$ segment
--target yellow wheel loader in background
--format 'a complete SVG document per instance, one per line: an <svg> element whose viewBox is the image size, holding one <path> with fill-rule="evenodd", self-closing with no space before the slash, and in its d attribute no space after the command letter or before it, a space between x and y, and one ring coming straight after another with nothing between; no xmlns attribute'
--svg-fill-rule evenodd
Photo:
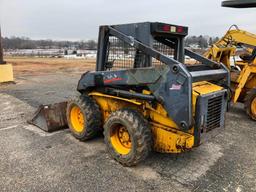
<svg viewBox="0 0 256 192"><path fill-rule="evenodd" d="M244 107L247 114L254 120L256 120L256 35L240 29L234 24L227 32L218 42L214 43L208 51L203 55L207 58L212 60L216 62L223 63L230 70L231 76L231 80L232 100L234 103L239 102L244 103ZM247 53L240 55L240 60L235 60L236 51L239 47L243 47ZM231 64L232 56L234 59L234 65ZM234 25L235 29L231 29Z"/></svg>

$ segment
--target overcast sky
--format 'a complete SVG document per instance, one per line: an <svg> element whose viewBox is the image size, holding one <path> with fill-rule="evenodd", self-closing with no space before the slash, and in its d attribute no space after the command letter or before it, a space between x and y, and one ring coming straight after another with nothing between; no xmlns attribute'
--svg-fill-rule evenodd
<svg viewBox="0 0 256 192"><path fill-rule="evenodd" d="M182 25L189 26L189 35L199 35L222 36L231 24L236 24L243 29L251 32L256 33L256 8L244 9L237 9L221 7L221 0L129 0L72 0L0 0L0 23L2 27L2 36L25 36L34 39L78 40L97 39L98 26L104 24L112 24L136 22L149 21L157 21Z"/></svg>

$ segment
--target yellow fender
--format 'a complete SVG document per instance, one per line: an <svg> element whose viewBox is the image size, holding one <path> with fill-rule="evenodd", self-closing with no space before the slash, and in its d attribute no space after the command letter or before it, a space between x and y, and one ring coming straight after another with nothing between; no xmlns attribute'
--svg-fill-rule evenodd
<svg viewBox="0 0 256 192"><path fill-rule="evenodd" d="M239 81L239 83L235 91L235 96L234 94L233 102L236 103L239 97L242 90L248 81L248 77L249 78L251 74L255 74L256 73L256 69L254 65L245 65L239 76L237 80L238 83Z"/></svg>

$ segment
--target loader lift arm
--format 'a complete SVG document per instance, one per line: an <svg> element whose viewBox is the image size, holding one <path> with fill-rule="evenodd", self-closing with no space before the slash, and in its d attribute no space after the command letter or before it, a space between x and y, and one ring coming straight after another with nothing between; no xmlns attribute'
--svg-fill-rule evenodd
<svg viewBox="0 0 256 192"><path fill-rule="evenodd" d="M218 41L212 45L210 49L207 50L204 54L205 57L214 60L214 61L224 63L231 71L230 58L235 54L236 48L237 46L242 45L249 46L249 48L247 48L247 51L252 54L252 53L256 46L256 35L247 31L239 29L236 25L232 25L223 37ZM236 29L231 29L234 27Z"/></svg>
<svg viewBox="0 0 256 192"><path fill-rule="evenodd" d="M244 44L254 46L256 46L256 35L247 31L239 29L237 26L238 25L232 25L227 32L216 44L217 45L222 45L226 43L230 43L236 46L237 45L241 43ZM231 29L234 27L236 29Z"/></svg>

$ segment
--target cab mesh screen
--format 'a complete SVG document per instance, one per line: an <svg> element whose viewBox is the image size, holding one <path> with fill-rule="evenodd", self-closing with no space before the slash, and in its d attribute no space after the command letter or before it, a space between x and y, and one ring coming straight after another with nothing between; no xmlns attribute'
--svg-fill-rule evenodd
<svg viewBox="0 0 256 192"><path fill-rule="evenodd" d="M127 43L113 36L109 36L109 41L107 53L107 61L105 64L105 70L115 70L124 69L135 68L139 66L152 66L154 67L163 65L163 63L158 60L154 58L152 58L144 53L136 49ZM154 49L169 57L173 58L174 56L174 49L171 48L155 40L153 44L153 49Z"/></svg>

